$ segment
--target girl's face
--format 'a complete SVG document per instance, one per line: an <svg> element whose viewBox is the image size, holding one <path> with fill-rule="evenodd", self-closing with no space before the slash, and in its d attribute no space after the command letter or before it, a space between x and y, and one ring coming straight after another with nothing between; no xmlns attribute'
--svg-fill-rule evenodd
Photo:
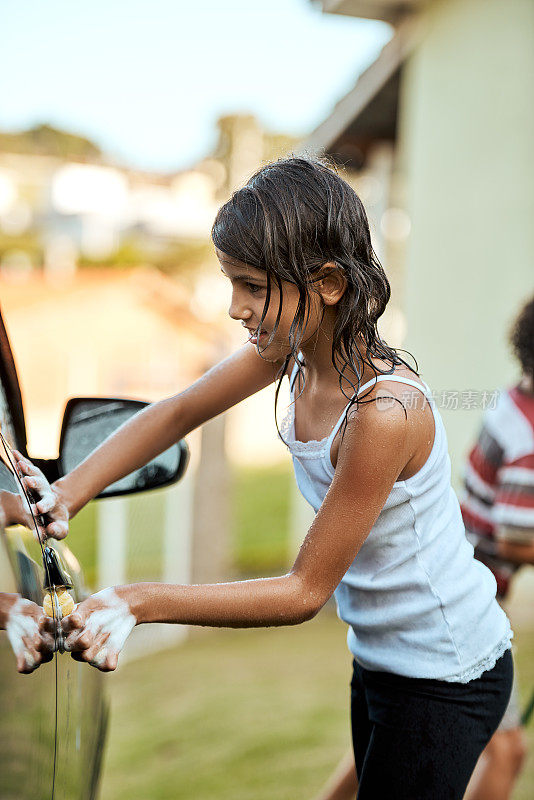
<svg viewBox="0 0 534 800"><path fill-rule="evenodd" d="M222 272L230 280L232 287L232 296L229 312L231 318L241 322L247 330L247 340L256 345L263 358L274 362L285 358L291 351L289 340L289 332L296 313L299 299L299 291L295 285L286 281L282 281L282 311L278 325L271 340L280 304L280 292L275 282L271 280L271 292L269 306L259 334L257 336L267 294L267 275L265 271L247 265L216 249ZM309 340L317 331L320 325L322 316L322 306L319 295L311 292L309 316L302 334L301 345Z"/></svg>

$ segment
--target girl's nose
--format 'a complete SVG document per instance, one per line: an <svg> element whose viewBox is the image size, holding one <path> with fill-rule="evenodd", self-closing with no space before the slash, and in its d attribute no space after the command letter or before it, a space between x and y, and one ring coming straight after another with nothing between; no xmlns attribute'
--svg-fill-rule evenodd
<svg viewBox="0 0 534 800"><path fill-rule="evenodd" d="M240 301L239 297L236 292L233 291L230 306L228 312L230 317L235 320L248 320L251 316L251 311L244 302Z"/></svg>

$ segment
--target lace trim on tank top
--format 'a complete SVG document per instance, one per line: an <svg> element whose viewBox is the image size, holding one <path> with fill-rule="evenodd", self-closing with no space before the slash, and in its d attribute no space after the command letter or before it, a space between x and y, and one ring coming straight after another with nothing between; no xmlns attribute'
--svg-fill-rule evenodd
<svg viewBox="0 0 534 800"><path fill-rule="evenodd" d="M467 670L457 675L440 679L446 682L468 683L480 677L485 672L491 670L506 651L511 648L511 640L513 636L513 632L509 629L507 633L489 654Z"/></svg>
<svg viewBox="0 0 534 800"><path fill-rule="evenodd" d="M322 453L326 448L328 441L332 434L320 440L311 440L304 442L295 439L293 434L295 417L294 410L294 401L292 401L287 413L280 425L280 432L286 446L290 447L292 453L298 455L302 454L313 455ZM346 409L342 412L344 417Z"/></svg>

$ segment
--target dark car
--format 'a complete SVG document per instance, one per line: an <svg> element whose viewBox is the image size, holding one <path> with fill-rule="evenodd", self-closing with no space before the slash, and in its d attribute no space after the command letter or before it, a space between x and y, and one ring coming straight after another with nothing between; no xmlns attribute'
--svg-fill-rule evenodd
<svg viewBox="0 0 534 800"><path fill-rule="evenodd" d="M18 674L6 631L0 631L0 799L5 800L87 800L96 797L107 722L107 705L101 673L85 664L73 661L69 654L56 652L53 659L28 675ZM51 482L68 471L117 427L145 404L139 401L104 398L80 398L69 401L64 415L58 460L33 460ZM42 605L50 569L43 566L43 553L30 518L23 524L4 526L0 514L0 592L13 593ZM27 455L25 422L19 385L8 337L0 314L0 425L7 444L0 459L0 493L23 493L10 460L9 448L15 448ZM187 467L188 453L185 442L181 441L143 468L108 488L102 497L144 491L176 482ZM53 561L64 578L52 578L53 582L66 584L76 603L87 595L83 579L83 567L64 542L48 541Z"/></svg>

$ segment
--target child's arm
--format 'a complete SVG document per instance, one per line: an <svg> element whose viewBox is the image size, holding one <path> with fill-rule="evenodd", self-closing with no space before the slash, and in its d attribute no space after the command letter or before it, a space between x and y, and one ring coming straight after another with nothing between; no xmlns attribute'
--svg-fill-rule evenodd
<svg viewBox="0 0 534 800"><path fill-rule="evenodd" d="M500 557L517 565L527 564L534 565L534 504L532 498L532 487L534 480L534 452L530 452L514 461L506 461L498 473L495 497L495 517L497 521L496 532L497 552Z"/></svg>
<svg viewBox="0 0 534 800"><path fill-rule="evenodd" d="M35 505L38 514L48 514L49 521L45 535L61 538L66 535L66 520L74 515L89 501L109 485L142 466L202 424L267 386L275 380L280 364L268 362L261 358L253 345L248 344L212 368L186 390L172 397L152 404L139 412L109 437L69 474L55 482L52 492ZM19 465L26 478L27 487L42 492L43 475L20 455Z"/></svg>
<svg viewBox="0 0 534 800"><path fill-rule="evenodd" d="M358 781L356 773L354 754L351 748L345 755L337 766L319 795L315 800L355 800L358 788Z"/></svg>
<svg viewBox="0 0 534 800"><path fill-rule="evenodd" d="M295 563L288 574L278 577L208 585L181 585L145 583L117 587L98 594L83 602L65 623L69 648L81 651L75 656L105 670L114 669L121 648L132 626L144 622L163 622L230 627L256 627L297 624L312 618L326 602L354 559L378 516L395 481L415 452L416 437L398 404L384 412L371 404L360 409L349 422L340 448L334 480L301 548Z"/></svg>
<svg viewBox="0 0 534 800"><path fill-rule="evenodd" d="M530 536L530 542L524 541L518 542L508 539L498 541L497 546L497 552L500 557L515 564L520 565L527 564L534 565L534 529L525 529L524 532Z"/></svg>

